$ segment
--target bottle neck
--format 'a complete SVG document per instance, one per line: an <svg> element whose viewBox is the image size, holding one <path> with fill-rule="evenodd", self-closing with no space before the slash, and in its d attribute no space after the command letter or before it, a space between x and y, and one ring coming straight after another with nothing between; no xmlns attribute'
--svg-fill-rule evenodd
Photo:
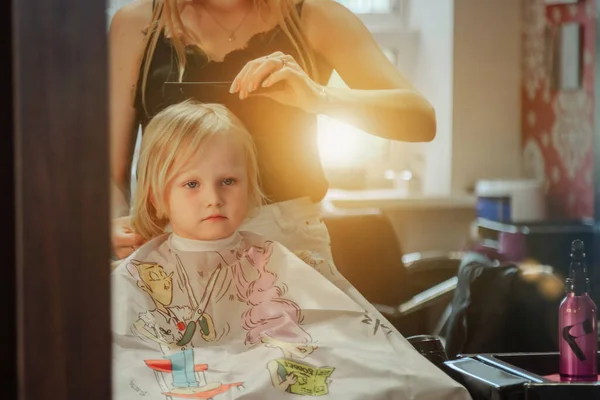
<svg viewBox="0 0 600 400"><path fill-rule="evenodd" d="M582 295L589 292L589 288L590 284L587 274L585 262L582 260L573 260L570 265L569 270L569 275L567 279L566 278L565 289L566 293L572 293L577 296Z"/></svg>

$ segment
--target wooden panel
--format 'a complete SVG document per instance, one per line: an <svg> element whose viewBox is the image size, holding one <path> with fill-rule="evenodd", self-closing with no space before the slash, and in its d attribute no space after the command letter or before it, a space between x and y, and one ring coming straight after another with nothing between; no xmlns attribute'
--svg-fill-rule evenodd
<svg viewBox="0 0 600 400"><path fill-rule="evenodd" d="M103 1L59 0L14 0L13 4L15 161L16 169L16 244L18 311L18 349L19 399L67 399L106 400L110 398L110 338L108 262L110 255L109 239L107 63L105 5Z"/></svg>
<svg viewBox="0 0 600 400"><path fill-rule="evenodd" d="M0 64L0 93L2 108L0 115L0 180L3 200L0 209L0 219L3 233L1 242L3 259L2 275L4 284L0 292L0 303L2 307L2 341L0 341L0 375L3 381L1 398L12 399L16 398L17 378L17 372L15 367L16 355L16 309L15 286L15 242L14 233L15 229L14 180L14 170L12 105L11 30L11 1L1 2L0 9L1 22L0 27L0 53L4 55Z"/></svg>

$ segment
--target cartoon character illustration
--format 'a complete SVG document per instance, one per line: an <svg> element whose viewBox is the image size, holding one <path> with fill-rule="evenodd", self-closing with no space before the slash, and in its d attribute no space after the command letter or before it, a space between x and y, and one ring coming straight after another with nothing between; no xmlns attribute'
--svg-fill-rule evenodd
<svg viewBox="0 0 600 400"><path fill-rule="evenodd" d="M295 251L295 255L322 275L331 281L334 281L340 278L339 274L332 263L318 253L314 251L308 250Z"/></svg>
<svg viewBox="0 0 600 400"><path fill-rule="evenodd" d="M273 242L266 242L264 247L252 246L239 257L248 261L258 274L256 279L249 281L242 269L232 269L240 301L245 302L249 307L242 315L243 328L247 331L245 341L246 345L262 344L267 347L277 348L281 350L283 357L268 361L267 367L273 386L278 390L294 394L319 396L329 393L329 378L335 369L330 367L316 367L301 360L314 352L318 347L314 345L310 334L301 327L302 315L300 307L294 302L283 297L286 291L285 285L277 286L277 275L266 269L271 258L273 247Z"/></svg>
<svg viewBox="0 0 600 400"><path fill-rule="evenodd" d="M164 394L168 397L177 396L191 398L211 398L215 395L223 392L234 386L241 386L242 383L223 385L219 382L207 383L202 373L201 380L199 372L203 372L207 369L207 365L195 365L194 360L194 352L190 342L198 326L200 335L205 341L214 341L216 337L214 325L211 317L205 310L220 269L215 270L210 279L200 305L196 304L193 294L189 290L190 304L196 307L184 306L172 306L173 294L173 273L166 274L163 267L156 263L133 260L126 266L129 273L136 279L138 287L149 295L155 306L154 310L140 313L139 318L133 325L133 332L158 344L164 356L164 360L145 360L148 367L154 370L159 385ZM163 372L172 372L172 388L165 383ZM182 268L178 259L178 268Z"/></svg>
<svg viewBox="0 0 600 400"><path fill-rule="evenodd" d="M274 359L268 362L267 366L273 386L277 389L285 392L300 395L321 396L329 393L330 378L336 368L330 367L317 367L307 362L301 360L313 353L318 347L310 343L285 341L270 337L264 337L262 340L265 346L270 347L277 348L281 350L283 357Z"/></svg>

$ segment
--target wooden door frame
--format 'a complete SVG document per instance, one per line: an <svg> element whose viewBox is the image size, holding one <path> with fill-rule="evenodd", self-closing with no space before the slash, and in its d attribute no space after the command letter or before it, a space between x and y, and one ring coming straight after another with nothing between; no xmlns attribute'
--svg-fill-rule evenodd
<svg viewBox="0 0 600 400"><path fill-rule="evenodd" d="M60 0L12 0L12 36L14 164L16 292L18 399L67 399L106 400L111 398L110 369L109 223L109 164L106 6L104 1Z"/></svg>

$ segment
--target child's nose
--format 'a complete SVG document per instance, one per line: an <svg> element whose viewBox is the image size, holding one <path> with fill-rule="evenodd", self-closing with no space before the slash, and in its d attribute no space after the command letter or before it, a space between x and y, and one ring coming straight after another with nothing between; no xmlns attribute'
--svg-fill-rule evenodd
<svg viewBox="0 0 600 400"><path fill-rule="evenodd" d="M206 206L209 207L219 207L223 205L223 200L220 188L219 188L214 187L210 188L207 194L206 201Z"/></svg>

